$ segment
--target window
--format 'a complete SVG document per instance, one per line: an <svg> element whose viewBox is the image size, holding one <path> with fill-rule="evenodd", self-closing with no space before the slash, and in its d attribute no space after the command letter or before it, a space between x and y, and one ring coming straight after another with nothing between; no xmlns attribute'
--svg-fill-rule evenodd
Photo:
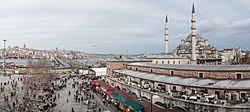
<svg viewBox="0 0 250 112"><path fill-rule="evenodd" d="M175 61L173 61L173 64L175 64Z"/></svg>
<svg viewBox="0 0 250 112"><path fill-rule="evenodd" d="M242 74L238 73L236 75L236 79L242 79Z"/></svg>
<svg viewBox="0 0 250 112"><path fill-rule="evenodd" d="M216 94L219 99L220 97L220 91L215 91L215 96Z"/></svg>
<svg viewBox="0 0 250 112"><path fill-rule="evenodd" d="M204 78L204 73L198 73L198 78Z"/></svg>
<svg viewBox="0 0 250 112"><path fill-rule="evenodd" d="M136 72L138 70L136 67Z"/></svg>
<svg viewBox="0 0 250 112"><path fill-rule="evenodd" d="M170 71L170 75L174 75L174 71Z"/></svg>
<svg viewBox="0 0 250 112"><path fill-rule="evenodd" d="M179 63L180 65L180 60Z"/></svg>
<svg viewBox="0 0 250 112"><path fill-rule="evenodd" d="M132 68L133 67L130 67L130 71Z"/></svg>
<svg viewBox="0 0 250 112"><path fill-rule="evenodd" d="M176 91L176 86L173 86L173 91Z"/></svg>
<svg viewBox="0 0 250 112"><path fill-rule="evenodd" d="M153 70L152 68L150 72L151 72L152 74Z"/></svg>
<svg viewBox="0 0 250 112"><path fill-rule="evenodd" d="M162 61L162 64L164 64L164 61Z"/></svg>
<svg viewBox="0 0 250 112"><path fill-rule="evenodd" d="M168 64L170 64L170 61L168 61Z"/></svg>
<svg viewBox="0 0 250 112"><path fill-rule="evenodd" d="M242 98L246 98L246 93L240 93L240 97Z"/></svg>
<svg viewBox="0 0 250 112"><path fill-rule="evenodd" d="M194 95L195 94L195 90L192 89L192 93L190 93Z"/></svg>

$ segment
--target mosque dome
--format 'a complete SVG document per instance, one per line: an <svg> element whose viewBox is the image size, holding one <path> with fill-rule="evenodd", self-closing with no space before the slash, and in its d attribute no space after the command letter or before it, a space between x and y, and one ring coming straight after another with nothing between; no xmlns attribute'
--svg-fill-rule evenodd
<svg viewBox="0 0 250 112"><path fill-rule="evenodd" d="M200 34L196 32L196 40L199 40L197 41L201 40L205 41L205 40L202 36L201 34L200 36ZM187 36L186 40L191 40L191 37L192 33L191 33Z"/></svg>

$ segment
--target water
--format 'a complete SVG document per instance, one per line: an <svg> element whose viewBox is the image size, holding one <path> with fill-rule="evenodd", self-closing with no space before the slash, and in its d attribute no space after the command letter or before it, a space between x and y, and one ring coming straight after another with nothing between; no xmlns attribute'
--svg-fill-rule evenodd
<svg viewBox="0 0 250 112"><path fill-rule="evenodd" d="M82 64L93 65L97 63L95 62L104 61L105 59L106 58L101 58L97 57L97 58L80 59L72 59L74 60L70 59L66 60L69 62L71 61L75 63L81 64L84 65ZM17 65L27 65L29 60L35 62L39 60L37 59L6 59L6 63L10 63L12 62ZM0 59L0 63L3 63L3 59Z"/></svg>
<svg viewBox="0 0 250 112"><path fill-rule="evenodd" d="M6 63L11 63L12 62L17 65L27 65L28 63L28 59L6 59ZM32 61L39 61L36 59L29 59ZM4 60L2 59L0 59L0 61L2 64Z"/></svg>

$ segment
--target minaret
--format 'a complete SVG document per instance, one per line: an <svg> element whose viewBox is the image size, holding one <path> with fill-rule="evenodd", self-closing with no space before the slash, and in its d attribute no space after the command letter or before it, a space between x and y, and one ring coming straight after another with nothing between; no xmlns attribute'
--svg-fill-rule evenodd
<svg viewBox="0 0 250 112"><path fill-rule="evenodd" d="M165 52L167 55L168 51L168 19L166 14L165 27Z"/></svg>
<svg viewBox="0 0 250 112"><path fill-rule="evenodd" d="M192 18L191 22L192 24L191 28L192 32L191 34L192 46L192 53L191 58L194 62L195 61L197 57L196 56L196 52L195 54L196 48L195 50L196 44L196 25L195 12L195 8L193 3L192 12Z"/></svg>

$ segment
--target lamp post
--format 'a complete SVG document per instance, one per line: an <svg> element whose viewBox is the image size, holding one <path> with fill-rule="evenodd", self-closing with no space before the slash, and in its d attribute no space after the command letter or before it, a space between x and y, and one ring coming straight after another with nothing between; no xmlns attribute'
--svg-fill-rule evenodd
<svg viewBox="0 0 250 112"><path fill-rule="evenodd" d="M4 41L4 45L3 48L4 46L3 53L3 62L4 60L3 64L4 76L6 75L6 71L5 68L6 64L5 57L5 46L6 40L4 38L3 43Z"/></svg>
<svg viewBox="0 0 250 112"><path fill-rule="evenodd" d="M153 98L153 92L151 92L151 88L149 88L150 98L151 106L150 104L151 108L151 111L149 112L154 112L152 111L153 109L153 100L152 102Z"/></svg>
<svg viewBox="0 0 250 112"><path fill-rule="evenodd" d="M153 93L151 93L151 112L153 112L152 110L152 106L153 100L152 102L153 98Z"/></svg>

